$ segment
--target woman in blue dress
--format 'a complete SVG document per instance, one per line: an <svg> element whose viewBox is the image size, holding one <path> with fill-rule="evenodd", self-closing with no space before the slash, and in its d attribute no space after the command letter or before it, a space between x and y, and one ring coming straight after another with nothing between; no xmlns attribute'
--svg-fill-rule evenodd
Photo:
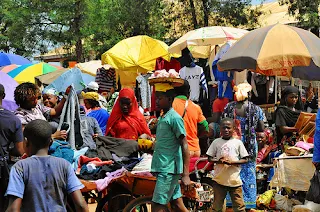
<svg viewBox="0 0 320 212"><path fill-rule="evenodd" d="M247 209L256 208L256 198L257 194L256 177L256 164L257 150L258 152L256 137L256 132L263 132L264 128L264 118L265 116L261 108L249 101L249 93L252 89L251 85L247 83L243 83L235 87L236 95L236 101L229 103L226 107L224 111L224 116L240 121L241 133L241 139L243 142L249 155L249 163L241 165L241 169L240 176L242 180L243 184L243 196L245 204ZM227 198L227 206L229 202Z"/></svg>

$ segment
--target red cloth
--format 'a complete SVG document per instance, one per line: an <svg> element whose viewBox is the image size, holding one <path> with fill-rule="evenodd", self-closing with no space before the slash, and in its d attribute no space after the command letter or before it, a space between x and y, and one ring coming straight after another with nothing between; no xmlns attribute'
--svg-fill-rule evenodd
<svg viewBox="0 0 320 212"><path fill-rule="evenodd" d="M180 62L177 60L173 58L171 58L170 62L167 61L162 58L158 58L156 61L155 71L156 70L160 70L165 69L166 71L170 71L168 70L173 69L179 73L179 72L181 68Z"/></svg>
<svg viewBox="0 0 320 212"><path fill-rule="evenodd" d="M98 157L92 158L90 158L86 156L81 155L79 158L78 165L78 171L76 172L80 172L81 167L85 164L91 163L97 165L95 166L100 166L113 164L113 161L111 160L107 161L103 161L99 158Z"/></svg>
<svg viewBox="0 0 320 212"><path fill-rule="evenodd" d="M112 137L128 139L137 139L140 135L145 134L151 135L150 129L148 127L143 115L139 110L138 104L133 90L129 88L125 88L120 91L119 96L113 108L107 124L106 135L111 135ZM132 106L130 110L128 115L124 115L121 110L120 105L120 98L127 98L131 100ZM121 130L124 129L126 130Z"/></svg>
<svg viewBox="0 0 320 212"><path fill-rule="evenodd" d="M223 113L224 111L225 106L228 104L229 100L228 98L219 98L215 99L212 106L213 110L213 112L218 112Z"/></svg>

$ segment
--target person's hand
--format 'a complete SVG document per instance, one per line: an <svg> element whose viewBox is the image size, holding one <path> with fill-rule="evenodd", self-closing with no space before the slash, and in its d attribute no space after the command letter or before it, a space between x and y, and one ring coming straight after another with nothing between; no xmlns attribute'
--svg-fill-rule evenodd
<svg viewBox="0 0 320 212"><path fill-rule="evenodd" d="M232 165L232 161L231 161L228 159L224 159L223 158L222 163L228 165Z"/></svg>
<svg viewBox="0 0 320 212"><path fill-rule="evenodd" d="M64 130L60 131L56 131L53 135L52 133L52 138L55 139L62 140L66 140L67 138L67 132Z"/></svg>
<svg viewBox="0 0 320 212"><path fill-rule="evenodd" d="M181 181L183 185L185 190L189 191L191 188L191 181L189 175L183 175L181 179Z"/></svg>
<svg viewBox="0 0 320 212"><path fill-rule="evenodd" d="M100 135L98 134L93 134L92 138L93 136L93 140L94 139L98 137Z"/></svg>

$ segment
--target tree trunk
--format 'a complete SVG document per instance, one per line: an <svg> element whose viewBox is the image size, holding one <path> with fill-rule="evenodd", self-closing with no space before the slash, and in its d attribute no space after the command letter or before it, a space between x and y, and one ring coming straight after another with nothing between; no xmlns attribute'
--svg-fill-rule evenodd
<svg viewBox="0 0 320 212"><path fill-rule="evenodd" d="M193 0L189 0L191 12L192 14L192 18L194 29L197 29L198 28L198 24L196 14L195 5L194 7L194 2Z"/></svg>
<svg viewBox="0 0 320 212"><path fill-rule="evenodd" d="M310 31L318 37L319 37L319 28L315 27L313 27L313 29L312 27Z"/></svg>
<svg viewBox="0 0 320 212"><path fill-rule="evenodd" d="M210 26L209 25L209 7L208 2L209 4L208 0L202 0L203 7L204 23L204 27Z"/></svg>
<svg viewBox="0 0 320 212"><path fill-rule="evenodd" d="M81 37L81 33L80 29L81 25L82 17L81 11L82 13L81 7L82 9L81 1L83 0L79 0L75 2L75 10L74 27L74 31L76 39L76 54L77 62L84 62L83 57L83 47Z"/></svg>

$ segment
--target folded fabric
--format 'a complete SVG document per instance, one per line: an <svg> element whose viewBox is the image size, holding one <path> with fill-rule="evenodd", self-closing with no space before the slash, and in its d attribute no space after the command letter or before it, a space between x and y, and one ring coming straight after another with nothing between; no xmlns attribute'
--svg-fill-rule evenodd
<svg viewBox="0 0 320 212"><path fill-rule="evenodd" d="M133 140L126 139L122 139L105 136L98 136L96 140L97 150L97 157L98 157L102 160L109 160L113 159L112 157L112 153L116 154L119 157L127 157L131 155L133 153L138 151L138 145L137 141ZM91 155L95 151L90 151Z"/></svg>
<svg viewBox="0 0 320 212"><path fill-rule="evenodd" d="M55 140L50 147L48 151L49 155L61 158L63 158L72 164L74 156L74 152L71 148L70 144L68 142L57 140Z"/></svg>
<svg viewBox="0 0 320 212"><path fill-rule="evenodd" d="M93 165L98 166L109 165L113 163L113 161L111 160L107 161L103 161L99 158L98 157L92 158L87 157L87 156L82 155L79 157L78 164L78 169L81 169L84 164L95 164Z"/></svg>
<svg viewBox="0 0 320 212"><path fill-rule="evenodd" d="M96 167L96 170L91 173L88 169L89 164L85 165L81 168L80 174L78 174L78 176L80 179L89 180L96 180L103 179L106 177L106 173L108 173L113 172L122 168L122 166L118 164L106 165L100 167ZM86 168L83 168L84 167Z"/></svg>
<svg viewBox="0 0 320 212"><path fill-rule="evenodd" d="M150 154L144 153L142 156L142 160L136 165L134 167L132 170L132 171L137 172L149 172L151 171L152 155Z"/></svg>
<svg viewBox="0 0 320 212"><path fill-rule="evenodd" d="M74 152L73 162L72 165L75 171L78 169L78 162L81 155L85 155L89 148L87 147L85 147L79 150L75 151Z"/></svg>
<svg viewBox="0 0 320 212"><path fill-rule="evenodd" d="M297 142L295 146L303 149L307 151L311 150L309 149L313 147L308 143L302 141L298 141L300 142Z"/></svg>
<svg viewBox="0 0 320 212"><path fill-rule="evenodd" d="M126 169L123 166L122 168L116 171L110 173L106 173L107 176L103 179L102 179L95 181L96 185L97 185L97 189L99 192L103 190L108 187L109 184L112 180L117 178L121 176L125 171L126 173Z"/></svg>

